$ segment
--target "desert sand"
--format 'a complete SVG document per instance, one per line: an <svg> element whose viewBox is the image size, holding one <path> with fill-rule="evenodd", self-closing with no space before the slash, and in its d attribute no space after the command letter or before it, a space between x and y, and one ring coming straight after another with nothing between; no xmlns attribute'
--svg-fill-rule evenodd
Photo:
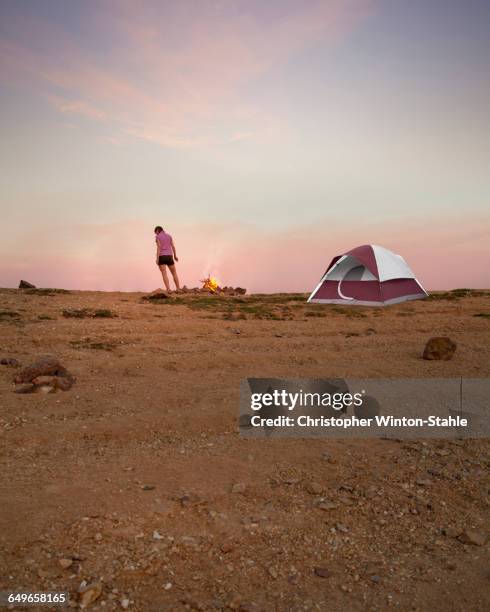
<svg viewBox="0 0 490 612"><path fill-rule="evenodd" d="M168 610L457 610L462 612L490 609L488 528L489 522L489 440L409 441L379 440L246 440L238 434L239 384L245 377L489 377L489 341L490 292L455 292L380 309L308 306L303 295L246 296L242 297L180 296L155 303L146 302L136 293L22 291L5 289L0 292L0 358L17 359L23 367L42 355L55 355L77 380L67 392L18 394L12 381L19 368L0 364L0 427L3 470L0 542L1 589L68 590L72 608L78 605L77 589L86 582L98 596L88 609L153 611ZM420 356L430 336L449 336L458 346L452 361L426 361ZM110 310L115 316L64 317L75 309Z"/></svg>

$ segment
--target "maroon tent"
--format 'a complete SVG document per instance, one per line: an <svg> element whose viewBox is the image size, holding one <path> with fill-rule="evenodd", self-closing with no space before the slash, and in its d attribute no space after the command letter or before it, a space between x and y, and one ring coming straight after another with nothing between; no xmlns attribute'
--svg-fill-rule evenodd
<svg viewBox="0 0 490 612"><path fill-rule="evenodd" d="M428 295L416 278L413 272L402 257L382 247L375 245L362 245L334 258L317 286L309 297L308 302L375 306L392 304L408 300L424 298Z"/></svg>

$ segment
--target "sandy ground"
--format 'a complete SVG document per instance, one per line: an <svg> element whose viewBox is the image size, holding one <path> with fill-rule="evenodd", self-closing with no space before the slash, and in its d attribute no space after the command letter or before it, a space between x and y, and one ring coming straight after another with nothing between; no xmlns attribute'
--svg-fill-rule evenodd
<svg viewBox="0 0 490 612"><path fill-rule="evenodd" d="M413 441L246 440L239 437L237 425L240 380L246 377L489 377L489 294L405 303L383 309L348 309L306 306L302 297L283 295L260 298L181 298L158 304L142 302L141 294L84 292L44 294L2 289L0 293L0 357L15 357L25 366L44 353L55 355L78 379L72 390L50 394L16 395L12 382L16 369L0 365L0 408L2 500L0 534L1 589L69 590L73 608L81 581L101 583L102 593L89 609L172 610L443 610L474 611L490 609L489 544L463 543L457 535L471 528L484 540L489 532L489 444L487 440ZM434 335L449 335L459 346L450 362L425 361L420 357L427 338ZM66 318L63 309L112 309L117 318ZM319 496L328 499L327 510L317 507Z"/></svg>

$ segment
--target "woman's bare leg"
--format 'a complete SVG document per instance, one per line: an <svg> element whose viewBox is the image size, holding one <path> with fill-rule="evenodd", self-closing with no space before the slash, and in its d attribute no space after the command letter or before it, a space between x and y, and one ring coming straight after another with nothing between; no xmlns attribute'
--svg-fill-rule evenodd
<svg viewBox="0 0 490 612"><path fill-rule="evenodd" d="M176 269L175 265L171 265L169 266L168 266L172 275L175 285L177 290L180 290L180 284Z"/></svg>
<svg viewBox="0 0 490 612"><path fill-rule="evenodd" d="M168 292L170 291L170 285L165 265L160 265L158 266L161 272L163 280L165 287Z"/></svg>

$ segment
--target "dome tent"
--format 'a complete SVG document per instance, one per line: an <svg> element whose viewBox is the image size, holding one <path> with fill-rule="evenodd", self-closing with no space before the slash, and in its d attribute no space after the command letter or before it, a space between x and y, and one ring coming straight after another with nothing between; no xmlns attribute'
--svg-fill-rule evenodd
<svg viewBox="0 0 490 612"><path fill-rule="evenodd" d="M409 266L402 257L383 247L376 245L362 245L334 258L317 286L308 298L308 302L313 303L378 306L393 304L404 301L424 298L428 295L416 278Z"/></svg>

